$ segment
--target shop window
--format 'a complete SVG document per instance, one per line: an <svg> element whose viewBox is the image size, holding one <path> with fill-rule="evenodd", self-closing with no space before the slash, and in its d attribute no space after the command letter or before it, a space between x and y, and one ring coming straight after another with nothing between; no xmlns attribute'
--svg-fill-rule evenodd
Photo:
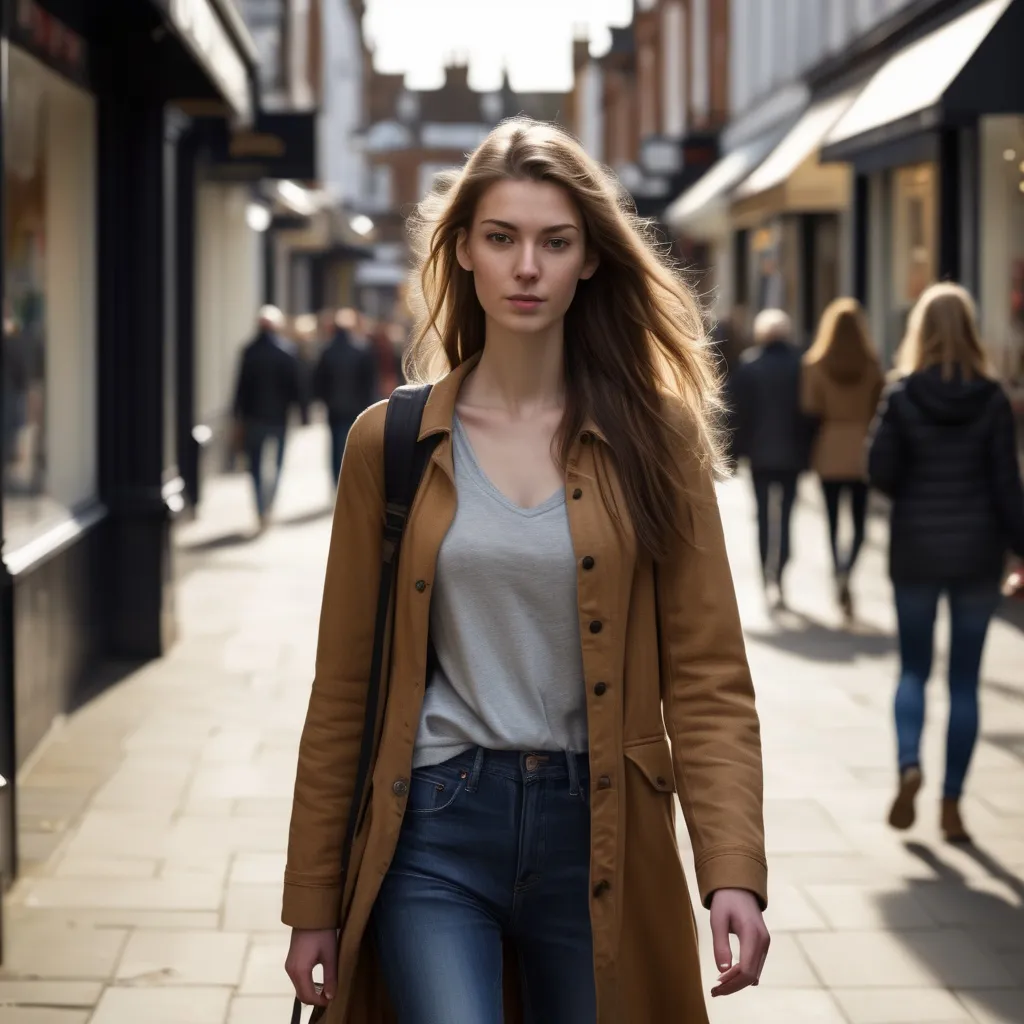
<svg viewBox="0 0 1024 1024"><path fill-rule="evenodd" d="M892 174L893 260L893 313L901 322L925 288L935 280L937 257L936 223L937 219L936 200L937 174L935 164L927 163L897 168ZM897 324L897 332L902 333L902 326Z"/></svg>
<svg viewBox="0 0 1024 1024"><path fill-rule="evenodd" d="M6 552L13 550L96 495L95 436L95 114L92 99L12 46L10 51L8 100L4 125L4 452L3 492Z"/></svg>

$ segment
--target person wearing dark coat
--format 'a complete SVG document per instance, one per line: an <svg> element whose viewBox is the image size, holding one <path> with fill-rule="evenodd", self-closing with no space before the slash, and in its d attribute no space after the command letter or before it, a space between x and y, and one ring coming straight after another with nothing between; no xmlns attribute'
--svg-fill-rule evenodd
<svg viewBox="0 0 1024 1024"><path fill-rule="evenodd" d="M887 387L870 441L868 465L870 484L891 498L889 568L895 595L901 664L895 703L899 782L888 820L894 828L908 829L915 821L915 798L922 784L919 750L925 715L925 687L931 672L937 605L944 594L949 605L951 628L948 680L950 705L940 823L948 841L969 840L958 805L978 732L978 680L988 625L998 606L1008 550L1024 559L1024 495L1019 468L1013 412L1007 396L991 373L978 335L973 301L961 286L946 282L926 289L911 314L898 359L903 377Z"/></svg>
<svg viewBox="0 0 1024 1024"><path fill-rule="evenodd" d="M357 318L353 310L342 310L338 316L332 336L322 351L313 375L313 397L323 403L326 409L331 438L331 469L335 489L339 480L342 458L350 429L358 416L378 399L378 354L370 339L357 333Z"/></svg>
<svg viewBox="0 0 1024 1024"><path fill-rule="evenodd" d="M265 306L260 311L257 334L241 353L234 402L234 414L237 432L236 445L244 451L253 482L257 512L261 528L265 526L276 495L283 463L288 419L293 406L304 411L304 401L299 360L294 345L279 335L284 323L284 316L275 306ZM275 448L272 474L266 479L263 472L264 455L268 444Z"/></svg>
<svg viewBox="0 0 1024 1024"><path fill-rule="evenodd" d="M791 322L785 311L769 308L756 315L753 328L755 346L743 354L729 381L730 420L733 428L732 449L736 459L745 458L749 462L757 508L759 547L764 586L778 607L784 606L783 574L791 555L791 515L795 503L799 474L808 467L813 422L801 412L801 354L791 342ZM777 511L772 497L778 493Z"/></svg>

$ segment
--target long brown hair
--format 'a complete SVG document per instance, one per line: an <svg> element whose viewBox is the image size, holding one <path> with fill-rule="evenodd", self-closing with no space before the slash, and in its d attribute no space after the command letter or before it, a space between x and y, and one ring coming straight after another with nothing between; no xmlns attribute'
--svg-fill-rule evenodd
<svg viewBox="0 0 1024 1024"><path fill-rule="evenodd" d="M666 557L673 537L682 535L675 502L684 486L676 453L682 444L718 474L724 469L717 425L722 408L718 378L708 347L699 304L665 257L661 256L649 228L633 214L631 199L612 174L592 159L568 132L549 124L516 117L497 126L472 155L461 171L442 174L408 221L418 272L410 289L410 305L418 321L405 362L409 380L435 379L484 349L486 316L476 296L472 274L460 268L455 252L460 229L470 230L479 198L494 184L508 179L558 183L577 205L583 219L587 244L601 259L593 278L580 281L565 321L566 408L557 440L557 458L564 468L573 439L589 415L607 435L637 541L657 560ZM679 396L689 413L687 426L665 411L663 391Z"/></svg>
<svg viewBox="0 0 1024 1024"><path fill-rule="evenodd" d="M951 379L957 370L965 381L980 377L993 377L994 373L979 336L974 302L966 288L951 282L941 282L930 286L923 292L911 312L906 331L897 355L897 367L903 375L940 365L944 379Z"/></svg>
<svg viewBox="0 0 1024 1024"><path fill-rule="evenodd" d="M827 306L822 316L814 342L804 357L805 365L819 365L838 382L847 383L858 381L869 371L876 377L881 375L879 360L871 340L865 315L859 303L854 298L838 298Z"/></svg>

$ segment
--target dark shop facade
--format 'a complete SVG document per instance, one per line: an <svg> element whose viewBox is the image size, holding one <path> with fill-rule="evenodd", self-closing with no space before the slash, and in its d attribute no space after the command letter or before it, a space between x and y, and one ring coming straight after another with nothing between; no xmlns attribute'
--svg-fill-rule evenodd
<svg viewBox="0 0 1024 1024"><path fill-rule="evenodd" d="M2 211L2 289L4 334L0 357L3 438L0 583L0 777L0 871L7 886L19 870L16 833L17 774L57 717L83 703L112 675L108 668L159 656L175 636L171 528L189 498L181 466L194 457L187 397L191 392L195 145L189 143L197 119L221 118L234 127L253 123L256 49L231 0L2 0L3 106L0 117L4 179Z"/></svg>

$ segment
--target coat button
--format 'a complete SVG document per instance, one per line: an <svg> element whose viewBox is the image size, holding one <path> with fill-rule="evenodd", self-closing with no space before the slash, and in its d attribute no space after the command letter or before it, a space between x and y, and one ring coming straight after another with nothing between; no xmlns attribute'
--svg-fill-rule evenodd
<svg viewBox="0 0 1024 1024"><path fill-rule="evenodd" d="M580 436L581 443L586 444L590 444L593 439L593 434L588 431L584 431Z"/></svg>
<svg viewBox="0 0 1024 1024"><path fill-rule="evenodd" d="M607 789L611 788L612 783L609 777L603 774L598 781L598 789Z"/></svg>
<svg viewBox="0 0 1024 1024"><path fill-rule="evenodd" d="M590 623L589 629L592 634L597 634L601 632L603 627L601 622L599 620L595 620Z"/></svg>
<svg viewBox="0 0 1024 1024"><path fill-rule="evenodd" d="M666 779L662 776L658 776L656 779L656 785L660 788L665 788L667 784Z"/></svg>
<svg viewBox="0 0 1024 1024"><path fill-rule="evenodd" d="M606 880L599 880L594 886L592 891L595 898L598 898L605 894L610 888L610 883Z"/></svg>
<svg viewBox="0 0 1024 1024"><path fill-rule="evenodd" d="M398 779L393 785L393 792L399 796L404 796L408 794L409 790L409 784L407 780L403 779Z"/></svg>
<svg viewBox="0 0 1024 1024"><path fill-rule="evenodd" d="M416 590L421 593L425 591L426 587L426 582L422 579L416 581L415 586Z"/></svg>
<svg viewBox="0 0 1024 1024"><path fill-rule="evenodd" d="M594 568L595 562L594 558L591 556L585 556L582 560L582 568L589 571Z"/></svg>
<svg viewBox="0 0 1024 1024"><path fill-rule="evenodd" d="M574 500L578 500L582 498L583 492L581 488L575 488L572 493L572 497Z"/></svg>
<svg viewBox="0 0 1024 1024"><path fill-rule="evenodd" d="M607 684L604 682L597 682L594 687L594 692L596 696L602 696L606 693L607 689Z"/></svg>

